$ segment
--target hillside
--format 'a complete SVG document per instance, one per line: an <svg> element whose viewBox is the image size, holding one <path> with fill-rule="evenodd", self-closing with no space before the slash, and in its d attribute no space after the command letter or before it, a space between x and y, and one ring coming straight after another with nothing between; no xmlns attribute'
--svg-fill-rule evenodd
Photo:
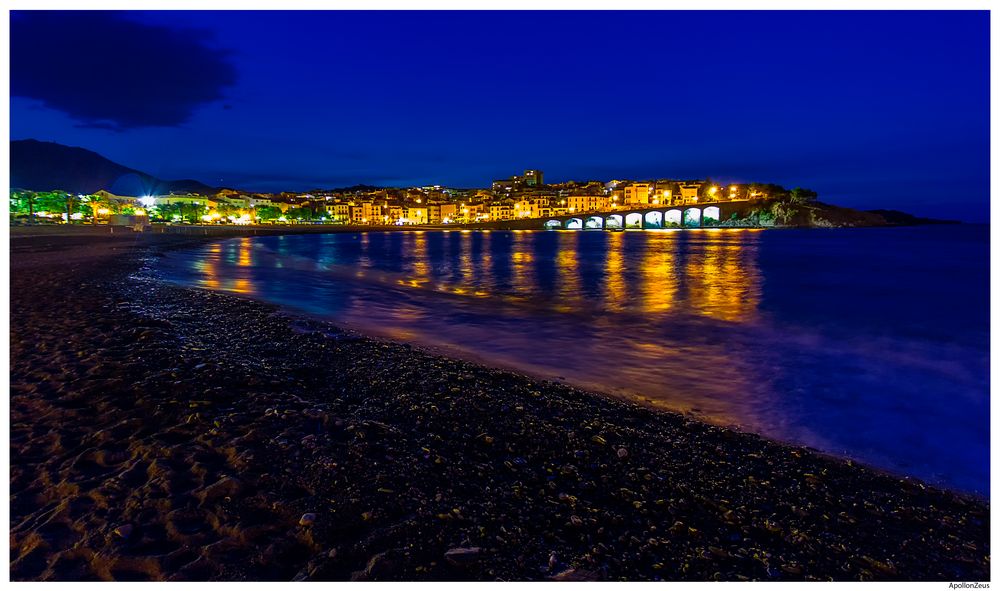
<svg viewBox="0 0 1000 591"><path fill-rule="evenodd" d="M958 222L917 217L906 213L894 210L875 210L863 211L816 201L805 203L794 203L780 198L763 202L749 209L741 219L724 221L720 226L733 226L737 227L750 226L814 227L821 228L846 227L900 226L931 224L950 224Z"/></svg>
<svg viewBox="0 0 1000 591"><path fill-rule="evenodd" d="M119 195L138 195L176 191L185 191L207 193L216 190L196 180L162 180L143 172L118 164L90 150L55 143L29 139L10 141L11 186L15 188L40 191L51 190L63 190L74 193L91 193L103 189Z"/></svg>

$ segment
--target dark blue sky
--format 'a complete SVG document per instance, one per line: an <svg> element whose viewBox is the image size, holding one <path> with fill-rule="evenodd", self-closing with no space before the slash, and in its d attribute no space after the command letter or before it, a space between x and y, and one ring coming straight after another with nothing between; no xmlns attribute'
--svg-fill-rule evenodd
<svg viewBox="0 0 1000 591"><path fill-rule="evenodd" d="M814 188L825 201L860 208L891 207L934 216L986 221L989 198L989 16L982 12L302 12L252 12L12 13L11 138L36 138L89 148L121 163L166 178L195 178L210 184L261 190L299 190L356 184L482 186L530 167L544 169L547 180L670 177L769 182Z"/></svg>

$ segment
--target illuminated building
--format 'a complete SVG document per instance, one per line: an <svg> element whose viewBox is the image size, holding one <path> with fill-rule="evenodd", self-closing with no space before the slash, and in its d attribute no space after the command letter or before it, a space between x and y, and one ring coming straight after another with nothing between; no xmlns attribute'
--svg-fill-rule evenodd
<svg viewBox="0 0 1000 591"><path fill-rule="evenodd" d="M603 211L609 209L612 204L612 200L610 196L604 195L570 195L566 197L566 206L569 211L576 212Z"/></svg>
<svg viewBox="0 0 1000 591"><path fill-rule="evenodd" d="M679 184L680 196L680 200L679 204L693 204L698 202L698 193L703 184L704 183L688 182Z"/></svg>
<svg viewBox="0 0 1000 591"><path fill-rule="evenodd" d="M627 206L637 206L648 205L650 202L650 184L646 183L632 183L624 188L624 204Z"/></svg>
<svg viewBox="0 0 1000 591"><path fill-rule="evenodd" d="M454 203L441 203L439 204L433 204L428 207L428 219L429 223L436 224L445 223L445 219L452 220L455 218L457 210L457 205Z"/></svg>
<svg viewBox="0 0 1000 591"><path fill-rule="evenodd" d="M329 204L324 206L324 209L329 219L335 222L346 222L351 220L350 212L350 208L349 204L339 203Z"/></svg>
<svg viewBox="0 0 1000 591"><path fill-rule="evenodd" d="M515 218L536 217L540 217L550 215L550 196L531 196L529 197L524 197L514 203L514 209L513 214Z"/></svg>
<svg viewBox="0 0 1000 591"><path fill-rule="evenodd" d="M515 219L513 206L509 204L499 203L494 203L489 206L489 216L491 221L503 221Z"/></svg>
<svg viewBox="0 0 1000 591"><path fill-rule="evenodd" d="M413 224L427 224L429 219L428 207L407 207L405 218L403 217L404 223Z"/></svg>

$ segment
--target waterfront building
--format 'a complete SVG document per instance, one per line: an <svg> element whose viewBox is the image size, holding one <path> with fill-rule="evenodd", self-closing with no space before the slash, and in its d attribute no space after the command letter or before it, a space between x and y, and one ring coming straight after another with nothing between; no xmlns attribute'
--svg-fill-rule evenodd
<svg viewBox="0 0 1000 591"><path fill-rule="evenodd" d="M632 183L624 187L624 205L629 206L644 206L650 203L650 183Z"/></svg>
<svg viewBox="0 0 1000 591"><path fill-rule="evenodd" d="M414 207L407 207L405 217L401 218L402 223L407 224L420 225L428 223L429 217L428 207L420 206Z"/></svg>
<svg viewBox="0 0 1000 591"><path fill-rule="evenodd" d="M494 203L489 205L489 219L492 221L505 221L514 219L514 211L513 206L509 203Z"/></svg>
<svg viewBox="0 0 1000 591"><path fill-rule="evenodd" d="M216 199L212 200L204 195L190 193L182 194L171 194L165 195L160 195L147 198L141 198L140 200L145 206L158 205L176 205L174 204L214 207L220 202L227 202L234 206L245 208L248 207L248 203L243 199L228 197L223 200Z"/></svg>
<svg viewBox="0 0 1000 591"><path fill-rule="evenodd" d="M332 203L324 206L324 209L329 220L342 223L350 221L350 206L345 203Z"/></svg>
<svg viewBox="0 0 1000 591"><path fill-rule="evenodd" d="M610 210L612 203L611 197L606 195L588 195L570 195L566 197L565 202L568 213L599 211Z"/></svg>
<svg viewBox="0 0 1000 591"><path fill-rule="evenodd" d="M673 205L673 192L671 188L672 183L666 183L658 182L653 184L653 189L649 201L653 205L661 205L668 206Z"/></svg>
<svg viewBox="0 0 1000 591"><path fill-rule="evenodd" d="M684 182L679 184L680 198L680 204L693 204L698 203L699 197L699 192L704 183L697 182Z"/></svg>
<svg viewBox="0 0 1000 591"><path fill-rule="evenodd" d="M458 205L454 203L439 203L428 206L428 219L429 223L434 224L451 223L455 219Z"/></svg>
<svg viewBox="0 0 1000 591"><path fill-rule="evenodd" d="M515 201L513 209L513 215L515 218L538 217L549 215L552 196L522 196L520 200Z"/></svg>
<svg viewBox="0 0 1000 591"><path fill-rule="evenodd" d="M356 205L352 204L349 206L350 216L350 222L356 224L360 224L367 223L367 219L365 215L365 208L361 205Z"/></svg>
<svg viewBox="0 0 1000 591"><path fill-rule="evenodd" d="M375 224L384 223L382 207L370 201L361 202L362 212L362 216L364 220L368 220L364 223Z"/></svg>

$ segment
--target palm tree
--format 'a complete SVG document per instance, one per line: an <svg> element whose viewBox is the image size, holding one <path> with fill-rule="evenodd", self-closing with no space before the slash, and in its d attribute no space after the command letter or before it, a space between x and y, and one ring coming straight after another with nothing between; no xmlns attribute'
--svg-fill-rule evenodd
<svg viewBox="0 0 1000 591"><path fill-rule="evenodd" d="M110 200L103 194L98 193L89 195L81 196L82 201L92 209L92 224L97 225L98 218L100 209L107 208L109 209L111 205Z"/></svg>

